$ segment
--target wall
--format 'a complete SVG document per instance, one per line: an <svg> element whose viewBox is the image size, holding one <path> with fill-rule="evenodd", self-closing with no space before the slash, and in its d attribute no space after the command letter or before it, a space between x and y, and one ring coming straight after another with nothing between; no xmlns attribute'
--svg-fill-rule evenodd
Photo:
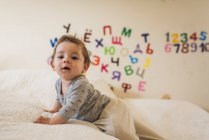
<svg viewBox="0 0 209 140"><path fill-rule="evenodd" d="M209 37L208 33L209 29L208 9L209 1L205 0L154 0L117 0L113 1L109 0L62 0L58 1L54 0L30 0L32 1L22 0L15 1L9 0L1 0L0 3L0 70L12 69L33 68L49 68L47 64L47 60L53 49L53 45L62 34L68 34L75 35L84 41L91 55L92 64L88 75L98 78L102 78L115 87L115 91L119 97L144 97L159 98L164 94L170 94L173 99L186 100L193 102L209 110L209 104L206 102L209 97L209 65L208 61L209 55Z"/></svg>

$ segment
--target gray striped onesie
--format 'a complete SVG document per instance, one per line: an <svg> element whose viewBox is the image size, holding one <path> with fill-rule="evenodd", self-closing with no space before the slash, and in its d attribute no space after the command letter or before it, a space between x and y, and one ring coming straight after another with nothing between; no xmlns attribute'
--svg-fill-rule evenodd
<svg viewBox="0 0 209 140"><path fill-rule="evenodd" d="M61 94L62 84L60 77L56 82L56 86L55 84L56 89L57 97L56 101L60 104L62 105L62 107L59 111L58 114L60 115L67 120L73 118L71 119L85 120L83 121L93 122L99 119L100 115L111 99L110 98L106 96L101 94L98 90L95 90L91 83L87 80L85 76L81 75L73 80L73 81L68 88L67 93L63 95Z"/></svg>

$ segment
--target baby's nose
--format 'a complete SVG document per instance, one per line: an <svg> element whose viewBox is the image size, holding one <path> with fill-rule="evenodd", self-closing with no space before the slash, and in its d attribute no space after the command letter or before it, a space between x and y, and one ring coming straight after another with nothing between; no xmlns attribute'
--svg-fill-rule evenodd
<svg viewBox="0 0 209 140"><path fill-rule="evenodd" d="M70 61L70 59L68 58L64 58L64 63L69 63Z"/></svg>

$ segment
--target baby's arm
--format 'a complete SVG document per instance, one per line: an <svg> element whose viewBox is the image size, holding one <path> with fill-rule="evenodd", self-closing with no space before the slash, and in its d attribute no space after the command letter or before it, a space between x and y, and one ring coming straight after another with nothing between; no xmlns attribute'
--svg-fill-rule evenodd
<svg viewBox="0 0 209 140"><path fill-rule="evenodd" d="M51 119L47 117L39 116L34 122L34 123L47 124L52 125L59 124L63 124L67 122L67 120L60 116L61 115L55 114L56 115L51 118Z"/></svg>
<svg viewBox="0 0 209 140"><path fill-rule="evenodd" d="M50 120L49 118L49 123L47 124L52 125L59 124L63 124L67 122L67 120L62 117L57 113L55 113L55 114Z"/></svg>
<svg viewBox="0 0 209 140"><path fill-rule="evenodd" d="M36 123L45 124L49 124L50 120L50 118L41 116L40 116L33 122ZM55 113L59 111L59 109L63 106L58 102L56 101L52 109L50 110L43 110L46 112Z"/></svg>
<svg viewBox="0 0 209 140"><path fill-rule="evenodd" d="M60 103L56 101L52 109L48 110L43 110L46 112L55 113L59 111L60 108L61 110L62 105Z"/></svg>

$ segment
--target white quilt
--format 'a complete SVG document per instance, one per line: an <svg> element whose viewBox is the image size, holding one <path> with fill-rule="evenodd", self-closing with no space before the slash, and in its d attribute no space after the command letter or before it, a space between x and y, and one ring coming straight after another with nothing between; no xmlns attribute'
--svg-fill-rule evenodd
<svg viewBox="0 0 209 140"><path fill-rule="evenodd" d="M45 115L41 109L45 109L50 108L53 104L55 96L54 85L56 78L55 74L49 71L35 70L31 71L25 70L18 71L10 71L0 72L0 140L118 140L111 136L105 134L99 131L93 124L81 121L73 120L69 122L70 124L58 125L48 126L50 125L34 124L33 122L40 114Z"/></svg>
<svg viewBox="0 0 209 140"><path fill-rule="evenodd" d="M209 113L205 111L201 108L196 105L193 104L185 101L169 100L145 99L124 99L126 103L130 106L139 124L143 123L144 124L150 128L155 132L166 139L167 140L209 140Z"/></svg>
<svg viewBox="0 0 209 140"><path fill-rule="evenodd" d="M49 109L53 105L55 97L55 92L54 85L57 78L56 74L49 70L15 70L13 71L0 71L0 140L116 140L118 139L100 132L93 124L86 122L74 120L69 121L70 124L56 125L51 126L39 124L34 124L33 121L40 115L50 115L46 113L43 113L42 109ZM127 104L135 117L138 125L143 125L152 129L156 133L168 140L209 140L209 113L208 113L196 105L184 101L168 100L146 99L123 99ZM116 98L114 94L106 83L100 79L92 78L89 80L94 84L95 88L101 91L101 93L111 97ZM145 130L144 127L137 127L137 132L142 136L145 134L151 134L152 132Z"/></svg>

